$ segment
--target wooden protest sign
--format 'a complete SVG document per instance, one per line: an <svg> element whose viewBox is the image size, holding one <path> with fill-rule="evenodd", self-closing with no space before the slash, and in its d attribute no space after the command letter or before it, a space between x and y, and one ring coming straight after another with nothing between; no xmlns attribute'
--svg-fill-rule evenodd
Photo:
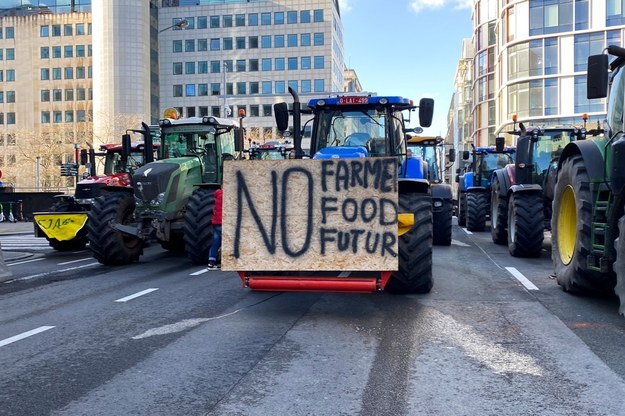
<svg viewBox="0 0 625 416"><path fill-rule="evenodd" d="M352 159L296 160L264 161L228 161L224 162L222 245L222 269L236 271L322 271L335 270L368 271L398 270L397 205L397 161L393 158L359 158Z"/></svg>

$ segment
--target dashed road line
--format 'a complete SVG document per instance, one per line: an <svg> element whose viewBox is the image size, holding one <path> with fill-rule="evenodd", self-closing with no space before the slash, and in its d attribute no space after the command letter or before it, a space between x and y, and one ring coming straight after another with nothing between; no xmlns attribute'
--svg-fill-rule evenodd
<svg viewBox="0 0 625 416"><path fill-rule="evenodd" d="M528 290L538 290L540 289L536 286L530 281L520 272L517 269L513 267L505 267L506 270L511 274Z"/></svg>
<svg viewBox="0 0 625 416"><path fill-rule="evenodd" d="M51 329L55 328L55 326L42 326L31 330L0 341L0 347L2 347L15 342L29 337Z"/></svg>
<svg viewBox="0 0 625 416"><path fill-rule="evenodd" d="M128 301L147 294L152 292L158 290L158 288L150 288L145 290L144 290L128 296L115 300L115 302L126 302Z"/></svg>

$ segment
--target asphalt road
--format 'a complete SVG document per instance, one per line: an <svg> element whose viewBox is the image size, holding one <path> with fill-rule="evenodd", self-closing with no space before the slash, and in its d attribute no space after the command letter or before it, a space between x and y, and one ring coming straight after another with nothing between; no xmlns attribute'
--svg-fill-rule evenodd
<svg viewBox="0 0 625 416"><path fill-rule="evenodd" d="M625 415L625 350L625 319L617 314L617 299L592 299L564 294L551 277L549 241L539 259L519 259L509 256L505 247L493 245L488 232L470 234L455 225L452 246L434 248L434 288L430 294L401 296L380 293L368 295L317 293L260 293L243 288L236 273L205 270L156 247L148 249L139 263L123 267L102 267L87 252L59 253L30 244L32 256L6 262L15 277L0 286L0 415L493 415ZM3 251L18 238L2 236Z"/></svg>

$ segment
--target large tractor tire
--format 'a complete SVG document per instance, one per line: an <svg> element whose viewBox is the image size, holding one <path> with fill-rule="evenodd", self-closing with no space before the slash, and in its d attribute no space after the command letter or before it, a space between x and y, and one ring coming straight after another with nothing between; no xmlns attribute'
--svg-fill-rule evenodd
<svg viewBox="0 0 625 416"><path fill-rule="evenodd" d="M453 208L451 200L444 200L442 206L439 211L433 212L433 244L438 245L447 246L451 245L452 237L452 228Z"/></svg>
<svg viewBox="0 0 625 416"><path fill-rule="evenodd" d="M508 241L507 227L508 217L508 200L506 195L501 195L500 188L499 179L495 176L491 189L490 217L491 227L491 235L492 241L496 244L506 244Z"/></svg>
<svg viewBox="0 0 625 416"><path fill-rule="evenodd" d="M208 252L212 243L213 237L213 231L212 220L215 202L214 194L216 190L210 189L198 188L193 193L187 202L186 211L184 215L184 241L187 254L192 262L199 265L208 263Z"/></svg>
<svg viewBox="0 0 625 416"><path fill-rule="evenodd" d="M488 201L487 194L483 192L470 192L472 193L467 193L466 198L467 203L466 225L467 230L472 231L484 231L488 209Z"/></svg>
<svg viewBox="0 0 625 416"><path fill-rule="evenodd" d="M466 197L466 193L459 193L458 206L458 213L457 217L459 226L465 226L466 224L466 214L467 206Z"/></svg>
<svg viewBox="0 0 625 416"><path fill-rule="evenodd" d="M517 257L539 257L541 253L544 236L544 224L543 215L542 194L538 193L513 193L510 199L508 209L508 248L511 255Z"/></svg>
<svg viewBox="0 0 625 416"><path fill-rule="evenodd" d="M85 226L77 232L76 236L73 239L61 241L57 239L46 237L50 246L57 251L63 251L80 250L84 249L88 241L87 236L87 227ZM70 201L59 201L52 205L49 210L51 212L69 212L84 211L84 209L77 203Z"/></svg>
<svg viewBox="0 0 625 416"><path fill-rule="evenodd" d="M551 223L552 235L552 259L558 284L566 291L576 293L597 295L606 293L613 289L613 280L597 271L589 270L587 266L587 258L591 251L592 193L591 195L589 177L581 155L576 155L565 160L562 165L555 188Z"/></svg>
<svg viewBox="0 0 625 416"><path fill-rule="evenodd" d="M430 196L418 193L399 193L399 212L414 212L414 225L411 230L400 236L398 241L399 269L392 274L385 288L388 292L405 294L410 293L428 293L433 286L432 269L432 204Z"/></svg>
<svg viewBox="0 0 625 416"><path fill-rule="evenodd" d="M616 276L616 285L614 290L620 301L619 313L625 316L625 216L620 218L618 223L619 227L619 235L615 242L616 256L616 260L613 266Z"/></svg>
<svg viewBox="0 0 625 416"><path fill-rule="evenodd" d="M113 192L94 199L87 222L89 246L95 258L101 263L107 265L120 265L129 264L138 260L143 250L143 241L136 237L126 235L112 228L110 224L115 223L129 225L134 223L134 216L135 202L132 194L123 192Z"/></svg>

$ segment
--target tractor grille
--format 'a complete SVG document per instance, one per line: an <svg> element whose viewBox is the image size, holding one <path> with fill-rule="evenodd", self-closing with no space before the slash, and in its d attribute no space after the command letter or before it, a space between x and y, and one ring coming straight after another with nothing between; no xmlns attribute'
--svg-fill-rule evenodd
<svg viewBox="0 0 625 416"><path fill-rule="evenodd" d="M81 200L93 199L101 195L102 188L104 187L104 183L98 183L82 184L78 183L76 187L75 194L75 198Z"/></svg>
<svg viewBox="0 0 625 416"><path fill-rule="evenodd" d="M180 165L171 163L151 163L140 168L133 174L134 193L136 198L146 201L151 201L156 199L159 194L165 192L172 176L178 169Z"/></svg>

